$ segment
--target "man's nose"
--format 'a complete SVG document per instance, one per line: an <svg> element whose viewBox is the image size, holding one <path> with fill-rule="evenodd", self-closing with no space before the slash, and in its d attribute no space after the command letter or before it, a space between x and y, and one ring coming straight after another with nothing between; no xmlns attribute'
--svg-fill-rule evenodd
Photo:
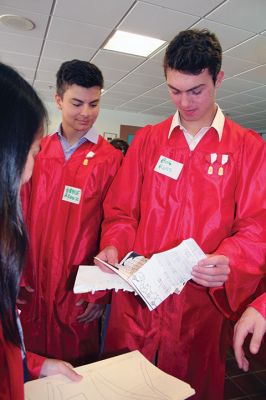
<svg viewBox="0 0 266 400"><path fill-rule="evenodd" d="M189 106L190 102L190 101L189 97L187 93L183 93L182 92L180 101L182 108L187 108Z"/></svg>
<svg viewBox="0 0 266 400"><path fill-rule="evenodd" d="M80 111L80 114L84 116L89 116L91 111L90 107L88 106L90 105L84 104L83 105Z"/></svg>

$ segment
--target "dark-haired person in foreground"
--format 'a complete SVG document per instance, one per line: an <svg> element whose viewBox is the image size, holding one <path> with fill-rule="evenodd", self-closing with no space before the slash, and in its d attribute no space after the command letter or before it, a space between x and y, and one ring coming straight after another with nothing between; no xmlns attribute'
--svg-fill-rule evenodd
<svg viewBox="0 0 266 400"><path fill-rule="evenodd" d="M41 101L32 88L19 74L7 65L0 63L0 107L1 111L0 126L0 216L1 223L0 228L0 400L24 400L24 380L36 378L42 375L52 375L58 373L64 374L73 380L82 379L72 369L71 365L62 361L49 359L26 352L23 341L23 335L16 307L16 300L27 242L19 197L21 185L31 177L35 157L39 151L41 138L43 133L46 111Z"/></svg>
<svg viewBox="0 0 266 400"><path fill-rule="evenodd" d="M23 287L20 294L21 310L21 318L26 344L30 350L46 356L62 358L77 365L97 360L99 340L99 318L103 309L102 300L91 294L77 295L73 293L73 286L77 269L80 264L91 264L98 251L100 226L102 221L102 203L109 187L118 169L123 155L98 134L94 124L99 114L101 90L103 86L102 72L94 64L79 60L63 62L57 74L57 84L56 103L62 114L62 122L56 134L45 137L41 143L41 150L37 157L32 179L22 195L31 245L26 264L27 268L23 281Z"/></svg>
<svg viewBox="0 0 266 400"><path fill-rule="evenodd" d="M177 246L182 240L192 237L208 256L193 268L192 277L181 293L170 296L151 313L139 297L122 291L113 294L111 312L105 350L107 354L138 349L164 371L188 382L197 391L193 399L210 400L223 400L223 394L228 325L226 317L230 318L247 300L256 288L264 269L266 250L266 187L265 182L266 160L265 142L258 134L242 127L225 117L215 101L216 90L220 87L224 74L221 69L222 49L216 36L208 31L188 30L179 33L167 47L164 62L166 81L170 95L177 109L177 114L154 126L146 126L136 134L119 171L108 193L105 204L105 220L102 226L101 251L98 257L113 264L131 250L148 257L154 254Z"/></svg>

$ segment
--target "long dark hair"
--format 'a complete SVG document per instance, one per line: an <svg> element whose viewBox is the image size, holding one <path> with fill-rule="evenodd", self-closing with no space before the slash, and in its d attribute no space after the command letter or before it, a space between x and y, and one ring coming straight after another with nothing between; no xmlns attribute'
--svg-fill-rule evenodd
<svg viewBox="0 0 266 400"><path fill-rule="evenodd" d="M20 344L20 339L17 326L16 301L21 273L27 242L27 237L25 232L19 195L22 175L26 162L28 153L36 135L46 118L46 111L41 101L33 89L17 72L7 65L0 63L0 182L0 316L4 335L6 339L16 344Z"/></svg>

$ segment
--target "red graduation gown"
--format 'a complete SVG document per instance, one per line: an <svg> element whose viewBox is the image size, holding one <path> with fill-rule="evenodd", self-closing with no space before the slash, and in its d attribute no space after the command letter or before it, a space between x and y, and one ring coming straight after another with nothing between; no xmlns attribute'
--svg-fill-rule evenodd
<svg viewBox="0 0 266 400"><path fill-rule="evenodd" d="M97 144L87 142L81 145L66 162L57 134L43 138L42 149L36 159L34 171L30 185L24 188L22 196L30 242L30 246L23 283L34 288L34 293L26 295L27 304L21 307L21 319L26 347L36 353L51 357L70 361L75 365L93 360L97 357L99 337L97 320L87 324L77 322L76 317L85 310L86 304L75 306L80 298L93 302L97 301L97 297L90 294L78 295L73 294L73 285L78 265L92 263L93 257L98 252L99 233L103 215L102 204L110 184L119 167L122 157L122 153L114 148L100 136ZM68 185L68 195L76 204L62 199L67 189ZM91 151L95 153L93 157L86 159L86 155Z"/></svg>
<svg viewBox="0 0 266 400"><path fill-rule="evenodd" d="M12 344L4 339L2 330L2 326L0 324L0 400L24 400L24 381L22 357L21 353L21 349ZM39 377L42 364L45 360L45 358L31 353L27 353L27 363L31 379Z"/></svg>
<svg viewBox="0 0 266 400"><path fill-rule="evenodd" d="M227 322L224 316L231 317L232 313L247 305L248 298L256 289L265 264L266 244L266 160L265 143L255 132L248 131L226 118L221 143L213 127L207 132L194 151L190 150L180 129L176 127L168 139L172 117L155 126L147 126L139 131L129 149L123 164L110 189L105 202L105 220L102 226L101 249L111 244L118 248L121 258L127 251L132 250L149 257L154 253L170 249L189 237L194 238L205 253L223 254L229 257L232 272L224 287L208 289L189 281L180 295L172 295L151 313L138 296L120 291L113 294L110 320L105 349L107 354L138 349L152 361L156 356L158 368L190 383L197 391L195 399L210 400L223 400L224 368L226 352ZM183 168L177 180L153 171L161 155L183 164ZM217 153L217 160L213 165L213 174L207 174L211 161L211 153ZM222 166L222 154L228 154L228 161Z"/></svg>

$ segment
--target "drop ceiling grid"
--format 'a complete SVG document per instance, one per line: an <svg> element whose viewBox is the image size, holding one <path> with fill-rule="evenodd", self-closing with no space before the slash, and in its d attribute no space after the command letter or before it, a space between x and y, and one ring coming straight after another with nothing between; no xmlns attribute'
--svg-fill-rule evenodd
<svg viewBox="0 0 266 400"><path fill-rule="evenodd" d="M164 49L148 59L124 54L119 54L102 50L102 45L114 30L119 28L136 33L145 33L168 41L180 30L192 27L208 28L216 33L220 40L224 51L224 59L225 79L220 90L217 94L218 101L229 116L246 126L256 125L262 133L266 131L266 94L266 1L262 0L174 0L147 0L143 1L125 0L45 0L0 0L0 13L20 14L33 20L36 24L36 30L21 33L11 28L0 26L0 60L16 67L36 88L45 101L53 101L56 71L61 63L69 59L78 58L95 62L104 72L107 92L102 95L102 107L112 109L167 116L175 110L169 99L162 67Z"/></svg>

